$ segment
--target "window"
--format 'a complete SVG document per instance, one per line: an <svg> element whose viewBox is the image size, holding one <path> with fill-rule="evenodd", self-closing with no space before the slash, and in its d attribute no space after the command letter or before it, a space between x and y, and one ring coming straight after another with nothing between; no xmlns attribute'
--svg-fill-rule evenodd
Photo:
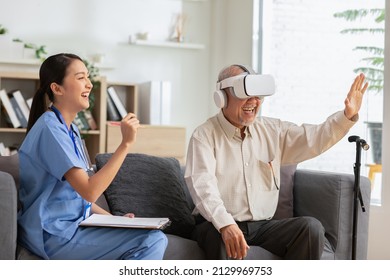
<svg viewBox="0 0 390 280"><path fill-rule="evenodd" d="M353 9L370 9L377 8L384 9L385 1L381 0L376 1L320 0L316 1L304 0L295 0L263 1L259 0L257 5L260 17L257 19L259 38L257 58L259 72L272 74L275 78L277 89L275 95L266 99L262 107L262 114L299 123L319 123L323 121L332 113L344 109L344 100L356 74L353 70L366 64L365 58L369 56L366 51L353 50L358 46L384 46L384 33L365 33L341 34L342 30L359 26L372 27L378 27L370 16L350 22L343 19L335 17L335 13ZM375 147L376 141L369 132L370 123L381 124L383 119L383 90L376 92L367 92L360 113L360 120L346 136L357 135L367 140L371 147L368 151L362 151L361 166L361 175L369 176L370 171L380 170L381 162L373 158L375 154L381 154L381 148ZM346 137L326 152L314 159L301 163L298 167L320 170L348 173L353 173L353 168L356 158L356 148L354 143L349 143ZM381 172L373 172L372 180L373 186L372 203L381 204ZM380 28L384 29L384 22L381 23Z"/></svg>

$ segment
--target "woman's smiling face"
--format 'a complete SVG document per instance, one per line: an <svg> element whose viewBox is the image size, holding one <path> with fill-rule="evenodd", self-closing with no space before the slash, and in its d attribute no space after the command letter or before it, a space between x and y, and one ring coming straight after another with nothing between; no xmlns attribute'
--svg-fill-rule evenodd
<svg viewBox="0 0 390 280"><path fill-rule="evenodd" d="M66 96L66 99L70 106L75 108L77 112L78 111L85 109L89 107L89 95L92 88L92 84L89 78L88 70L83 62L78 60L74 60L69 66L67 70L67 73L61 86Z"/></svg>

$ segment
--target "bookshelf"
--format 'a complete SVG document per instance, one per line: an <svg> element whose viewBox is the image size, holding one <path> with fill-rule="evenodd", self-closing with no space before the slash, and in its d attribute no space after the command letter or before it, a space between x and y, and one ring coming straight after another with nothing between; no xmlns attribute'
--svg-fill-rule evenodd
<svg viewBox="0 0 390 280"><path fill-rule="evenodd" d="M150 125L141 123L141 128L138 130L136 142L129 152L134 153L141 153L163 157L173 157L179 160L180 164L184 164L186 151L186 129L183 127L159 125ZM143 95L140 93L138 84L130 84L122 83L108 82L102 86L104 87L113 86L118 95L128 112L131 112L137 115L140 114L139 102ZM113 153L121 142L122 138L120 127L115 125L111 125L107 120L105 133L106 137L105 142L106 144L104 152Z"/></svg>
<svg viewBox="0 0 390 280"><path fill-rule="evenodd" d="M1 72L0 75L0 89L4 89L7 93L14 90L19 89L22 93L25 99L33 96L38 86L38 74L25 73ZM24 138L26 129L20 128L11 128L6 120L6 116L1 105L0 124L0 141L3 142L6 147L19 147Z"/></svg>
<svg viewBox="0 0 390 280"><path fill-rule="evenodd" d="M138 85L136 84L130 84L115 82L107 82L107 87L112 86L115 90L120 100L125 107L127 111L127 112L131 112L137 115L138 113Z"/></svg>
<svg viewBox="0 0 390 280"><path fill-rule="evenodd" d="M94 160L94 154L105 151L106 111L105 103L106 105L106 95L102 93L102 86L94 89L93 92L95 95L95 104L92 113L97 123L98 129L95 130L81 131L82 137L85 139L87 147L91 160ZM19 89L25 99L32 98L39 86L39 79L38 74L26 72L0 72L0 89L4 89L7 93L13 90ZM24 128L11 128L6 119L5 114L2 109L0 116L0 141L4 143L5 146L19 148L25 137L26 129ZM101 85L105 84L105 77L99 77L98 79Z"/></svg>
<svg viewBox="0 0 390 280"><path fill-rule="evenodd" d="M122 139L120 127L111 125L107 118L107 86L113 86L128 112L139 114L138 102L140 97L138 90L138 85L129 83L107 82L106 77L102 76L97 78L99 85L94 87L93 92L95 96L95 101L92 112L98 127L96 130L84 130L80 131L85 141L91 161L94 163L96 154L107 152L114 152ZM184 164L186 138L185 127L150 125L143 124L137 135L137 142L131 152L143 153L158 156L174 157ZM16 89L20 90L26 100L33 96L38 88L39 82L38 74L25 72L0 72L0 89L4 89L8 92ZM0 113L0 140L5 146L18 148L24 140L26 129L22 128L11 128L5 118L4 112Z"/></svg>

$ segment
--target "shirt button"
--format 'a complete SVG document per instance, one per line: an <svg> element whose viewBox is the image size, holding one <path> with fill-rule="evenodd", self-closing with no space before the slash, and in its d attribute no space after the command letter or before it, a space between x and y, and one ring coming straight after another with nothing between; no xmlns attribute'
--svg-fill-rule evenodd
<svg viewBox="0 0 390 280"><path fill-rule="evenodd" d="M246 166L250 165L246 162L245 165Z"/></svg>
<svg viewBox="0 0 390 280"><path fill-rule="evenodd" d="M248 183L248 187L251 187L253 185L249 184Z"/></svg>

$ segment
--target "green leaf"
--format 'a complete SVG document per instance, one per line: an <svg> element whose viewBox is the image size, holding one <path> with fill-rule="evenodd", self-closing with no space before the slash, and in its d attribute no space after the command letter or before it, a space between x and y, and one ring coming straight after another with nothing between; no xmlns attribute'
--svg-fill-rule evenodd
<svg viewBox="0 0 390 280"><path fill-rule="evenodd" d="M373 92L383 93L384 75L384 48L377 46L356 46L352 51L361 51L365 52L369 55L361 59L365 66L355 68L353 71L356 73L364 73L368 82L369 82L368 91ZM344 29L339 32L343 34L360 34L364 33L377 34L384 34L385 30L383 24L385 20L385 9L352 9L334 14L334 17L343 19L351 22L366 17L370 17L374 23L381 25L376 28L369 28L359 27Z"/></svg>
<svg viewBox="0 0 390 280"><path fill-rule="evenodd" d="M353 49L355 52L355 50L360 51L358 50L365 51L374 55L379 55L383 57L384 57L384 48L382 48L374 46L358 46Z"/></svg>
<svg viewBox="0 0 390 280"><path fill-rule="evenodd" d="M346 29L339 31L343 34L352 34L363 33L380 34L384 34L385 30L382 28L348 28L350 29Z"/></svg>

